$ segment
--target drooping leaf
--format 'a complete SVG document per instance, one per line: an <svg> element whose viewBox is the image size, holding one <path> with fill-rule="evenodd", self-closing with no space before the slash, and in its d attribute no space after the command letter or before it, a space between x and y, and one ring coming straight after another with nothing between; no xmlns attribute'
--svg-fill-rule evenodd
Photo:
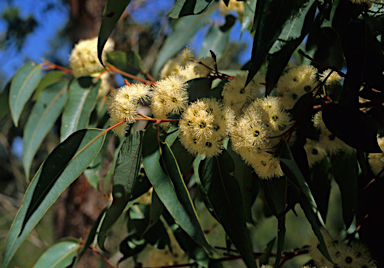
<svg viewBox="0 0 384 268"><path fill-rule="evenodd" d="M7 267L11 258L24 240L48 209L64 190L78 177L97 155L103 144L105 136L102 130L96 129L89 129L87 130L80 130L73 134L55 148L40 168L31 182L25 194L22 205L15 218L7 239L2 261L2 267Z"/></svg>
<svg viewBox="0 0 384 268"><path fill-rule="evenodd" d="M279 78L287 65L293 53L309 32L312 26L316 11L316 7L315 0L311 0L298 10L298 12L288 21L279 37L268 54L267 61L266 86L266 95L269 95L277 83Z"/></svg>
<svg viewBox="0 0 384 268"><path fill-rule="evenodd" d="M99 189L99 182L100 182L102 178L101 171L102 173L103 163L103 150L100 151L100 152L89 166L84 172L84 174L87 180L95 189Z"/></svg>
<svg viewBox="0 0 384 268"><path fill-rule="evenodd" d="M177 161L180 171L184 178L185 178L186 174L191 170L194 158L182 145L179 140L176 140L171 147L173 153Z"/></svg>
<svg viewBox="0 0 384 268"><path fill-rule="evenodd" d="M51 85L56 83L60 81L61 79L66 73L63 71L57 70L53 70L55 71L50 71L48 72L43 76L36 89L32 99L35 101L37 101L39 97L41 92L46 88Z"/></svg>
<svg viewBox="0 0 384 268"><path fill-rule="evenodd" d="M304 177L297 164L293 157L288 145L285 141L282 145L281 150L279 157L281 167L284 173L287 177L293 184L296 187L300 190L299 201L307 219L311 225L313 231L317 237L320 242L318 248L323 255L329 260L331 261L325 242L320 230L319 225L321 225L320 216L316 204Z"/></svg>
<svg viewBox="0 0 384 268"><path fill-rule="evenodd" d="M331 176L330 165L328 157L324 157L324 158L321 162L314 165L311 169L311 182L309 185L312 193L317 205L317 207L325 223L327 213L331 187Z"/></svg>
<svg viewBox="0 0 384 268"><path fill-rule="evenodd" d="M286 229L285 224L285 216L278 218L278 237L277 250L276 257L275 261L274 268L278 268L279 264L280 264L281 256L283 250L285 238Z"/></svg>
<svg viewBox="0 0 384 268"><path fill-rule="evenodd" d="M276 237L275 237L270 241L268 242L266 247L262 254L259 258L260 264L268 264L269 258L272 252L272 250L276 240Z"/></svg>
<svg viewBox="0 0 384 268"><path fill-rule="evenodd" d="M9 95L11 84L11 82L8 82L0 94L0 108L1 106L0 113L0 121L7 113L8 115L9 109L10 111L9 104Z"/></svg>
<svg viewBox="0 0 384 268"><path fill-rule="evenodd" d="M304 146L308 134L313 126L313 124L311 123L313 111L313 102L314 98L312 93L310 92L300 97L300 98L295 104L291 112L293 120L297 120L295 145L299 145Z"/></svg>
<svg viewBox="0 0 384 268"><path fill-rule="evenodd" d="M24 130L23 141L23 163L26 177L28 180L31 164L35 155L43 140L51 129L61 113L66 100L68 83L63 81L53 84L47 88L41 93L39 98L32 110Z"/></svg>
<svg viewBox="0 0 384 268"><path fill-rule="evenodd" d="M164 206L158 196L154 190L152 193L152 195L150 207L149 220L147 224L147 227L143 233L143 235L146 234L149 229L156 224L156 223L160 218L164 210Z"/></svg>
<svg viewBox="0 0 384 268"><path fill-rule="evenodd" d="M323 112L323 119L326 126L333 134L352 147L365 152L374 153L380 153L381 150L377 142L377 131L378 127L376 122L366 114L357 109L333 103L324 105Z"/></svg>
<svg viewBox="0 0 384 268"><path fill-rule="evenodd" d="M160 147L157 141L157 129L152 128L153 125L149 125L146 129L143 144L143 163L145 171L155 190L158 196L171 215L190 236L198 243L207 249L211 249L211 247L206 241L197 216L194 210L189 206L178 199L178 195L172 183L170 178L163 170L160 163L161 159Z"/></svg>
<svg viewBox="0 0 384 268"><path fill-rule="evenodd" d="M147 242L145 240L137 241L132 241L132 237L130 236L128 236L120 243L119 248L120 252L124 255L123 256L119 261L119 263L126 259L139 253L147 246Z"/></svg>
<svg viewBox="0 0 384 268"><path fill-rule="evenodd" d="M141 59L139 55L136 52L132 51L123 52L119 51L114 51L116 52L108 53L106 54L107 58L107 62L111 64L116 67L122 71L135 75L141 72L142 71L141 66Z"/></svg>
<svg viewBox="0 0 384 268"><path fill-rule="evenodd" d="M204 13L197 16L191 16L182 18L177 21L173 29L173 31L166 39L160 51L159 51L157 59L154 66L154 73L157 74L165 63L169 59L178 53L188 42L200 28L204 25L215 9L215 6L213 6Z"/></svg>
<svg viewBox="0 0 384 268"><path fill-rule="evenodd" d="M248 27L251 23L255 16L256 0L251 0L249 1L245 1L244 4L244 13L241 28L241 33L243 33L245 29L249 28Z"/></svg>
<svg viewBox="0 0 384 268"><path fill-rule="evenodd" d="M262 183L264 191L264 196L268 205L272 212L276 217L280 217L284 215L285 215L286 211L287 187L287 178L285 176L278 178L274 178L270 180L263 180Z"/></svg>
<svg viewBox="0 0 384 268"><path fill-rule="evenodd" d="M318 8L320 12L325 18L326 20L330 20L330 17L333 5L332 6L333 2L332 0L320 0L322 1L317 0L316 3ZM334 2L336 2L335 0Z"/></svg>
<svg viewBox="0 0 384 268"><path fill-rule="evenodd" d="M79 241L72 239L70 240L66 239L66 240L59 242L53 246L48 249L38 260L32 268L44 268L48 267L53 268L64 268L72 264L73 260L76 256L78 251L81 247Z"/></svg>
<svg viewBox="0 0 384 268"><path fill-rule="evenodd" d="M197 58L205 57L209 55L211 49L217 56L217 60L224 56L223 53L227 45L229 38L230 30L236 21L235 17L231 15L226 15L226 23L222 26L220 26L213 24L210 28L205 38Z"/></svg>
<svg viewBox="0 0 384 268"><path fill-rule="evenodd" d="M132 134L127 137L120 149L114 172L113 183L113 188L112 192L113 196L113 202L107 211L99 232L98 239L98 246L106 252L104 244L108 234L111 229L124 210L129 200L131 199L132 193L137 183L138 174L140 169L141 159L142 141L144 133L140 131Z"/></svg>
<svg viewBox="0 0 384 268"><path fill-rule="evenodd" d="M11 84L9 98L9 105L13 121L16 127L18 126L18 121L25 104L33 93L41 78L42 69L41 65L32 62L28 62L21 67L17 72L13 78Z"/></svg>
<svg viewBox="0 0 384 268"><path fill-rule="evenodd" d="M91 245L95 238L98 234L98 229L100 228L100 224L101 224L104 218L107 208L104 208L101 212L96 220L93 224L91 229L80 252L77 257L75 263L72 267L75 268L77 263L78 263L84 254L88 249Z"/></svg>
<svg viewBox="0 0 384 268"><path fill-rule="evenodd" d="M77 130L82 129L87 127L90 116L95 106L96 99L101 82L100 78L95 85L93 82L91 77L80 77L72 82L69 89L67 102L65 106L62 118L61 135L61 141L65 140L68 136Z"/></svg>
<svg viewBox="0 0 384 268"><path fill-rule="evenodd" d="M194 101L199 98L200 99L209 96L211 89L212 83L212 79L210 78L195 78L197 79L190 80L187 82L188 86L187 91L188 91L189 99L190 102Z"/></svg>
<svg viewBox="0 0 384 268"><path fill-rule="evenodd" d="M331 162L333 175L340 189L342 202L343 218L347 231L352 223L353 219L356 214L358 203L358 164L357 160L356 153L341 152L331 156Z"/></svg>
<svg viewBox="0 0 384 268"><path fill-rule="evenodd" d="M232 159L227 151L223 151L221 155L217 157L207 158L200 162L198 177L196 174L196 179L200 181L202 184L209 200L213 207L214 211L227 234L240 253L247 267L257 267L253 255L252 246L248 232L242 202L240 189L237 181L231 174L234 170L234 165Z"/></svg>
<svg viewBox="0 0 384 268"><path fill-rule="evenodd" d="M286 22L292 15L294 18L306 1L307 0L301 0L292 2L283 0L274 0L268 1L264 0L257 3L253 27L256 31L254 37L251 61L249 69L249 73L247 79L247 83L249 83L259 70L266 57L268 52L279 36Z"/></svg>
<svg viewBox="0 0 384 268"><path fill-rule="evenodd" d="M214 0L177 0L177 1L171 10L167 15L168 16L172 18L178 18L190 15L194 15L199 14L205 11L211 3Z"/></svg>
<svg viewBox="0 0 384 268"><path fill-rule="evenodd" d="M131 0L108 0L107 4L104 10L100 29L98 37L97 51L99 60L102 65L104 65L102 58L102 53L104 46L111 34L114 29L116 24L128 5Z"/></svg>

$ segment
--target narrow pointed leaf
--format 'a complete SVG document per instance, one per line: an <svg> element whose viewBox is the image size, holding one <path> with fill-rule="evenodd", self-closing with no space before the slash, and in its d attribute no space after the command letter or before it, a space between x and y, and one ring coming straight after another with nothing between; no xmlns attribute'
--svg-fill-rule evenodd
<svg viewBox="0 0 384 268"><path fill-rule="evenodd" d="M66 74L64 71L56 70L54 71L50 71L45 74L40 81L36 89L32 99L35 101L37 101L39 97L41 92L46 88L51 85L56 83Z"/></svg>
<svg viewBox="0 0 384 268"><path fill-rule="evenodd" d="M64 82L59 82L48 87L41 93L39 98L32 110L24 130L23 141L23 163L26 176L28 180L31 164L35 155L43 140L51 129L61 113L65 103L66 99L68 83L63 81Z"/></svg>
<svg viewBox="0 0 384 268"><path fill-rule="evenodd" d="M65 140L68 136L77 130L86 128L88 126L88 122L93 109L95 106L96 99L101 80L99 79L96 84L93 83L91 77L80 77L72 82L69 89L67 102L65 106L62 118L61 135L61 141Z"/></svg>
<svg viewBox="0 0 384 268"><path fill-rule="evenodd" d="M107 53L107 62L111 64L116 67L122 71L135 75L141 72L142 71L141 66L142 66L142 62L140 56L136 52L132 51L123 52L119 51L116 51L111 53Z"/></svg>
<svg viewBox="0 0 384 268"><path fill-rule="evenodd" d="M231 174L234 170L234 165L232 159L227 151L223 151L221 155L217 157L207 158L200 163L198 180L199 178L218 218L224 229L234 245L235 245L248 268L256 266L255 260L253 254L252 246L247 228L243 207L239 185L236 179Z"/></svg>
<svg viewBox="0 0 384 268"><path fill-rule="evenodd" d="M280 217L286 213L286 209L287 187L287 179L284 175L284 177L278 178L274 178L271 180L263 180L262 183L264 191L264 195L267 203L272 212L276 217Z"/></svg>
<svg viewBox="0 0 384 268"><path fill-rule="evenodd" d="M102 250L106 251L104 244L108 234L112 227L123 212L127 204L131 197L137 182L138 174L140 169L142 144L143 133L141 130L140 132L136 132L127 137L120 149L114 173L113 182L113 201L106 213L106 215L100 229L98 239L98 245Z"/></svg>
<svg viewBox="0 0 384 268"><path fill-rule="evenodd" d="M242 34L244 30L248 28L254 18L255 14L256 2L256 0L252 0L248 1L245 1L244 4L244 12L243 19L241 27L241 32Z"/></svg>
<svg viewBox="0 0 384 268"><path fill-rule="evenodd" d="M197 16L190 16L179 19L175 25L172 33L168 36L159 52L154 68L154 73L157 74L165 63L169 59L178 53L188 42L195 34L206 22L209 18L215 9L215 6L213 6L204 13Z"/></svg>
<svg viewBox="0 0 384 268"><path fill-rule="evenodd" d="M213 0L177 0L177 1L171 10L168 14L169 17L174 18L179 18L184 16L200 14L206 10Z"/></svg>
<svg viewBox="0 0 384 268"><path fill-rule="evenodd" d="M332 169L335 180L340 188L342 203L343 219L346 226L346 231L350 226L356 213L358 205L358 166L357 157L355 152L351 153L341 152L336 155L330 157L331 161Z"/></svg>
<svg viewBox="0 0 384 268"><path fill-rule="evenodd" d="M111 34L115 27L115 26L131 0L108 0L108 1L103 13L102 20L98 37L98 42L97 47L98 57L101 64L104 65L102 58L102 53L104 46Z"/></svg>
<svg viewBox="0 0 384 268"><path fill-rule="evenodd" d="M20 68L12 79L9 97L9 104L13 122L14 122L15 126L18 126L18 121L25 104L33 93L41 78L41 74L42 70L41 65L34 63L30 62L25 64Z"/></svg>
<svg viewBox="0 0 384 268"><path fill-rule="evenodd" d="M206 241L196 214L183 204L181 200L178 199L178 195L172 183L170 178L163 170L160 163L161 159L160 147L157 141L157 129L153 129L151 124L149 125L146 130L143 143L143 162L145 171L155 190L158 196L171 215L188 234L198 243L207 249L211 249L211 247Z"/></svg>
<svg viewBox="0 0 384 268"><path fill-rule="evenodd" d="M294 17L306 1L307 0L294 1L294 2L282 0L273 0L269 1L257 1L257 9L255 13L254 26L256 31L254 37L251 60L249 72L247 79L247 84L255 76L265 59L269 50L278 38L286 22L293 15Z"/></svg>
<svg viewBox="0 0 384 268"><path fill-rule="evenodd" d="M73 261L77 254L77 252L81 247L80 243L75 241L62 241L49 248L39 259L32 268L47 268L45 267L54 268L63 268L69 266Z"/></svg>
<svg viewBox="0 0 384 268"><path fill-rule="evenodd" d="M97 129L79 130L56 147L42 165L31 182L25 194L22 205L15 218L8 236L3 256L1 267L7 267L13 255L27 236L39 221L53 203L59 196L84 170L89 165L99 152L104 142L105 134L99 136L104 131ZM97 136L98 139L94 140Z"/></svg>
<svg viewBox="0 0 384 268"><path fill-rule="evenodd" d="M146 234L149 229L156 224L156 223L160 218L164 210L164 206L158 196L154 190L152 193L152 197L150 207L149 220L148 225L143 234L142 235L142 236Z"/></svg>
<svg viewBox="0 0 384 268"><path fill-rule="evenodd" d="M285 224L285 216L278 218L278 237L277 250L276 257L275 261L274 268L278 268L281 259L281 255L283 250L285 238L286 229Z"/></svg>
<svg viewBox="0 0 384 268"><path fill-rule="evenodd" d="M0 113L0 121L7 113L8 115L9 109L10 111L9 104L9 94L10 90L11 82L8 82L0 94L0 108L1 106Z"/></svg>

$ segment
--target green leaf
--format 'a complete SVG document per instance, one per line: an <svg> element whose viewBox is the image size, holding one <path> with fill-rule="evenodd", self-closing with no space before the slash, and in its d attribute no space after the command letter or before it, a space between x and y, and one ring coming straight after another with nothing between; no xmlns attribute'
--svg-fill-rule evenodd
<svg viewBox="0 0 384 268"><path fill-rule="evenodd" d="M272 250L276 240L276 237L275 237L270 241L268 242L266 247L262 254L259 258L260 264L268 264L269 258L272 252Z"/></svg>
<svg viewBox="0 0 384 268"><path fill-rule="evenodd" d="M98 239L98 245L102 250L106 251L104 244L108 234L111 229L124 210L128 202L131 198L133 191L137 183L138 174L140 169L143 132L141 131L132 134L126 138L119 152L114 173L113 182L113 188L112 192L113 196L113 201L111 205L108 209L105 217L100 229Z"/></svg>
<svg viewBox="0 0 384 268"><path fill-rule="evenodd" d="M200 14L206 10L213 0L177 0L177 1L171 10L167 15L168 16L175 19L178 18L185 16L192 15Z"/></svg>
<svg viewBox="0 0 384 268"><path fill-rule="evenodd" d="M182 145L178 139L172 144L171 148L173 153L177 161L180 171L184 178L189 171L191 171L192 166L194 158Z"/></svg>
<svg viewBox="0 0 384 268"><path fill-rule="evenodd" d="M239 184L243 203L245 215L247 222L254 223L252 216L251 208L257 196L259 188L259 180L252 177L253 168L246 164L245 164L240 155L237 154L232 148L230 142L227 147L227 150L231 157L234 163L235 167L234 171L234 175L237 180Z"/></svg>
<svg viewBox="0 0 384 268"><path fill-rule="evenodd" d="M7 113L8 115L9 109L10 111L9 104L9 95L11 84L11 82L8 82L0 94L0 107L2 107L0 110L0 121Z"/></svg>
<svg viewBox="0 0 384 268"><path fill-rule="evenodd" d="M142 236L146 234L149 229L156 224L156 223L160 218L164 210L164 206L158 196L154 190L152 193L152 197L150 206L149 221L145 230Z"/></svg>
<svg viewBox="0 0 384 268"><path fill-rule="evenodd" d="M330 194L331 186L331 177L330 164L328 158L329 157L325 157L321 162L314 165L311 169L311 182L309 185L315 201L316 201L317 207L325 223L328 210L328 206Z"/></svg>
<svg viewBox="0 0 384 268"><path fill-rule="evenodd" d="M321 243L317 247L323 255L329 260L332 261L329 254L319 227L319 223L321 225L320 217L316 204L303 175L294 159L287 143L283 142L279 158L282 170L287 177L293 184L295 186L300 189L300 197L299 195L300 204L304 212L307 219L311 225L313 231Z"/></svg>
<svg viewBox="0 0 384 268"><path fill-rule="evenodd" d="M104 208L101 212L96 220L93 224L91 230L90 230L86 240L78 256L76 259L75 264L72 266L75 268L77 263L78 263L84 254L88 249L91 245L95 238L98 234L98 230L100 227L100 225L104 219L107 208Z"/></svg>
<svg viewBox="0 0 384 268"><path fill-rule="evenodd" d="M32 110L24 130L23 141L23 164L27 180L28 180L30 171L31 164L37 151L46 135L47 135L60 115L64 106L66 99L68 83L63 81L53 84L45 89L40 95L38 100Z"/></svg>
<svg viewBox="0 0 384 268"><path fill-rule="evenodd" d="M335 180L339 186L341 194L343 214L343 219L346 226L346 231L350 226L357 211L358 201L358 166L357 157L355 152L351 153L342 152L331 156L331 161L332 169Z"/></svg>
<svg viewBox="0 0 384 268"><path fill-rule="evenodd" d="M76 256L78 251L81 247L78 241L74 240L75 241L63 241L56 244L48 249L38 260L32 268L47 268L45 267L54 268L63 268L67 267L72 264L73 260Z"/></svg>
<svg viewBox="0 0 384 268"><path fill-rule="evenodd" d="M89 165L99 152L103 144L105 136L103 130L95 129L79 130L56 147L41 166L29 186L24 196L23 203L16 216L9 232L3 256L1 267L7 267L13 255L27 236L53 203L59 196L84 170Z"/></svg>
<svg viewBox="0 0 384 268"><path fill-rule="evenodd" d="M67 102L65 106L62 118L61 135L61 141L65 140L68 136L77 130L86 128L88 126L88 122L93 109L94 109L99 87L100 87L101 80L99 79L96 84L93 83L91 77L80 77L72 82L69 89L68 98Z"/></svg>
<svg viewBox="0 0 384 268"><path fill-rule="evenodd" d="M247 78L247 84L249 83L259 70L265 59L269 50L278 38L286 22L292 15L294 18L306 1L307 0L301 0L292 2L283 0L260 0L262 1L257 1L257 3L254 21L254 28L256 31L254 37L251 60L248 77Z"/></svg>
<svg viewBox="0 0 384 268"><path fill-rule="evenodd" d="M236 21L235 17L231 15L226 15L226 21L225 25L219 27L218 25L214 24L211 26L205 38L197 58L205 57L209 55L212 50L217 56L217 60L224 56L223 53L228 43L230 30Z"/></svg>
<svg viewBox="0 0 384 268"><path fill-rule="evenodd" d="M188 86L187 89L189 97L189 101L192 102L198 99L204 98L209 96L211 92L212 80L211 78L198 78L187 81Z"/></svg>
<svg viewBox="0 0 384 268"><path fill-rule="evenodd" d="M104 65L102 58L102 53L104 46L111 34L114 29L116 24L130 2L132 0L108 0L107 4L104 10L102 20L98 37L97 51L99 60L102 65Z"/></svg>
<svg viewBox="0 0 384 268"><path fill-rule="evenodd" d="M119 263L126 259L139 253L147 246L147 242L145 241L140 241L138 244L138 241L132 241L132 237L130 236L128 236L120 243L119 248L120 252L124 255L123 256L119 261Z"/></svg>
<svg viewBox="0 0 384 268"><path fill-rule="evenodd" d="M280 217L286 214L287 210L286 212L287 186L287 178L285 176L278 178L274 178L270 180L263 180L262 183L263 183L264 195L267 203L272 212L276 217Z"/></svg>
<svg viewBox="0 0 384 268"><path fill-rule="evenodd" d="M323 105L323 119L326 126L333 134L352 147L365 152L374 153L382 153L377 141L377 135L378 125L371 117L357 109L333 103Z"/></svg>
<svg viewBox="0 0 384 268"><path fill-rule="evenodd" d="M84 174L87 180L95 189L99 190L99 182L100 182L102 178L101 171L102 173L103 163L103 150L101 150L97 156L89 166L84 172ZM108 144L107 140L105 144Z"/></svg>
<svg viewBox="0 0 384 268"><path fill-rule="evenodd" d="M154 66L154 73L158 74L163 65L167 62L166 61L178 53L188 42L195 34L206 22L214 11L217 6L213 6L207 10L207 12L197 16L191 16L182 18L177 20L174 27L173 31L166 39L160 51L159 51L157 59Z"/></svg>
<svg viewBox="0 0 384 268"><path fill-rule="evenodd" d="M190 236L198 243L207 249L211 249L211 247L206 241L195 211L190 208L187 204L183 203L183 200L178 200L179 197L168 175L163 170L160 164L161 153L160 152L160 147L157 141L157 129L154 129L152 124L146 128L143 144L143 163L145 171L155 190L158 196L171 215Z"/></svg>
<svg viewBox="0 0 384 268"><path fill-rule="evenodd" d="M45 74L39 83L36 89L32 99L35 101L37 101L42 91L49 86L58 82L66 73L63 71L57 70L53 70L55 71L50 71Z"/></svg>
<svg viewBox="0 0 384 268"><path fill-rule="evenodd" d="M111 64L116 67L122 71L135 75L141 72L142 72L141 65L142 67L142 62L140 56L136 52L132 51L123 52L119 51L115 51L117 52L108 53L106 54L107 58L107 62Z"/></svg>
<svg viewBox="0 0 384 268"><path fill-rule="evenodd" d="M281 255L283 250L285 238L286 229L285 224L285 216L278 218L278 242L277 247L276 258L274 266L274 268L278 268L281 259Z"/></svg>
<svg viewBox="0 0 384 268"><path fill-rule="evenodd" d="M234 165L232 159L227 151L223 151L219 157L207 158L200 163L198 176L195 178L201 182L207 195L209 200L213 207L214 211L227 234L240 253L247 267L256 267L256 265L253 254L252 246L246 224L240 189L237 181L231 174L234 170Z"/></svg>
<svg viewBox="0 0 384 268"><path fill-rule="evenodd" d="M293 53L301 43L312 27L313 21L316 11L316 7L315 0L310 0L306 5L299 9L298 13L288 21L279 37L279 41L276 41L269 53L267 59L266 88L266 95L269 95L277 83L279 78L290 60Z"/></svg>
<svg viewBox="0 0 384 268"><path fill-rule="evenodd" d="M9 97L9 105L13 121L16 127L18 126L18 121L25 104L33 93L41 78L41 74L42 70L41 65L37 65L36 63L30 62L25 64L20 68L12 79Z"/></svg>

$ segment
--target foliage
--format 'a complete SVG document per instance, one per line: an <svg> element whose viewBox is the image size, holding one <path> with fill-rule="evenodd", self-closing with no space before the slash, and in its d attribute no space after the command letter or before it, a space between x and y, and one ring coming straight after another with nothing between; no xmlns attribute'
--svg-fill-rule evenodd
<svg viewBox="0 0 384 268"><path fill-rule="evenodd" d="M11 116L15 126L20 125L22 111L29 114L24 130L23 168L28 179L32 162L44 138L60 118L60 142L41 165L31 181L7 238L1 266L6 268L22 243L64 190L83 172L96 189L102 180L112 185L112 203L101 212L85 242L70 238L60 241L41 256L34 267L75 267L87 248L95 251L114 267L98 250L107 251L106 240L116 221L124 214L127 219L127 236L120 242L121 262L133 256L138 267L137 259L149 246L168 251L167 263L158 265L172 265L180 250L189 266L216 267L229 260L242 259L246 267L258 267L255 258L262 264L274 263L274 267L280 267L288 260L308 253L316 265L349 264L371 267L384 265L380 250L384 233L371 218L376 219L382 210L371 208L380 201L380 190L371 191L384 170L382 150L384 145L377 137L384 134L383 98L382 91L384 77L382 29L383 6L382 2L301 0L294 3L282 0L266 0L242 2L226 1L178 0L167 16L173 18L172 30L167 36L150 71L144 69L140 55L132 51L103 51L114 28L130 1L108 0L104 13L96 47L91 50L94 68L99 68L95 58L100 60L100 71L88 76L75 77L72 70L45 61L41 64L30 62L21 67L0 95L1 117ZM248 31L254 36L251 60L240 71L221 70L216 59L225 57L224 52L229 40L229 34L238 19L243 31ZM226 15L224 25L211 24L197 60L186 45L199 29L207 23L219 6L243 6ZM293 230L286 222L291 213L298 215L310 226L314 234L311 244L292 249L286 247L286 235ZM330 199L331 191L336 185L340 190L342 212L338 216L343 223L343 230L332 237L324 228L333 205ZM257 216L275 217L276 238L261 245L249 226L257 226ZM98 172L106 159L106 140L116 134L120 138L110 172L103 179ZM222 226L227 248L218 246L206 236L218 225ZM109 87L106 77L111 72L125 77L125 85L116 90ZM205 217L217 222L205 232ZM26 105L31 99L35 102L33 108ZM340 240L340 245L331 244L335 238ZM138 125L139 121L147 121L144 127ZM293 58L299 66L289 64ZM145 108L151 107L152 111L145 114ZM266 250L255 253L255 247ZM224 258L222 250L230 254ZM298 226L293 232L301 233ZM85 69L88 62L81 62Z"/></svg>

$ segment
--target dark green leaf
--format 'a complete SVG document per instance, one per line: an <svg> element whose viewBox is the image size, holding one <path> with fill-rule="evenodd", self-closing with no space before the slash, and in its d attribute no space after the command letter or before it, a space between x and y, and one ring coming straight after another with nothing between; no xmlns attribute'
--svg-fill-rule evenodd
<svg viewBox="0 0 384 268"><path fill-rule="evenodd" d="M86 240L78 256L74 265L72 266L75 268L77 263L79 262L83 255L88 249L91 245L95 238L98 234L98 229L100 228L100 224L101 224L104 218L107 208L104 208L101 212L96 220L93 224L91 230L90 230Z"/></svg>
<svg viewBox="0 0 384 268"><path fill-rule="evenodd" d="M195 78L197 79L190 80L187 82L188 86L187 91L188 89L189 101L191 102L197 100L195 99L200 99L209 96L211 92L212 80L211 78Z"/></svg>
<svg viewBox="0 0 384 268"><path fill-rule="evenodd" d="M9 98L9 105L13 121L16 127L18 126L18 121L25 104L33 93L41 78L42 66L35 63L30 62L23 65L17 72L13 78L11 84Z"/></svg>
<svg viewBox="0 0 384 268"><path fill-rule="evenodd" d="M0 108L1 106L0 113L0 121L7 113L8 115L9 109L10 111L9 104L9 95L11 84L11 82L8 82L0 94Z"/></svg>
<svg viewBox="0 0 384 268"><path fill-rule="evenodd" d="M37 101L39 97L41 92L46 88L51 85L57 83L66 73L63 71L57 70L53 70L55 71L50 71L45 74L39 83L36 89L32 99L35 101Z"/></svg>
<svg viewBox="0 0 384 268"><path fill-rule="evenodd" d="M184 200L179 200L178 194L177 194L169 176L164 172L160 164L161 153L160 152L160 147L157 141L157 129L154 129L152 124L147 127L144 137L143 146L143 162L145 171L154 188L154 189L162 202L172 216L189 235L198 243L207 249L211 249L210 245L206 241L197 216L193 210L185 203L180 203Z"/></svg>
<svg viewBox="0 0 384 268"><path fill-rule="evenodd" d="M61 135L61 141L65 140L68 136L77 130L86 128L92 111L94 109L97 96L101 81L100 78L95 85L90 77L80 77L72 82L69 89L68 98L67 102L65 106L62 118Z"/></svg>
<svg viewBox="0 0 384 268"><path fill-rule="evenodd" d="M331 177L330 164L328 158L329 157L325 157L321 162L314 165L311 169L311 182L309 185L312 193L317 205L317 207L325 223L327 213L331 187Z"/></svg>
<svg viewBox="0 0 384 268"><path fill-rule="evenodd" d="M244 1L244 13L242 23L241 32L242 34L244 30L247 29L250 24L251 24L254 17L255 16L256 0L251 0L249 1Z"/></svg>
<svg viewBox="0 0 384 268"><path fill-rule="evenodd" d="M316 0L316 3L318 8L320 12L324 17L325 19L329 21L331 16L330 17L332 9L333 5L332 5L333 3L338 1L339 0L334 1L330 0Z"/></svg>
<svg viewBox="0 0 384 268"><path fill-rule="evenodd" d="M272 239L272 240L268 242L266 247L262 254L259 258L260 264L268 264L269 258L272 252L272 250L276 240L276 237Z"/></svg>
<svg viewBox="0 0 384 268"><path fill-rule="evenodd" d="M196 179L201 181L209 200L213 207L214 211L227 234L238 250L244 261L248 267L256 267L256 265L253 254L252 246L246 225L240 189L238 183L231 173L234 171L234 165L232 159L227 151L224 151L220 156L206 159L201 161L199 169L199 176L196 176Z"/></svg>
<svg viewBox="0 0 384 268"><path fill-rule="evenodd" d="M300 194L299 198L300 204L308 220L311 225L313 231L319 240L320 242L318 248L323 255L329 260L331 261L325 242L320 230L319 225L321 225L319 217L319 213L316 204L303 175L300 170L296 162L293 157L291 152L286 141L282 145L281 151L279 159L280 161L281 167L284 173L293 184L296 187L300 189Z"/></svg>
<svg viewBox="0 0 384 268"><path fill-rule="evenodd" d="M102 58L102 53L104 46L111 34L114 29L116 24L130 2L132 0L108 0L107 4L104 10L100 29L98 37L98 41L97 48L99 61L104 65Z"/></svg>
<svg viewBox="0 0 384 268"><path fill-rule="evenodd" d="M126 259L139 253L146 247L147 244L148 243L143 240L138 243L137 241L133 242L131 237L129 236L128 235L120 244L119 249L123 256L119 261L119 263Z"/></svg>
<svg viewBox="0 0 384 268"><path fill-rule="evenodd" d="M131 197L137 183L138 174L140 169L143 132L136 132L127 137L120 149L114 172L113 183L113 188L112 192L113 196L113 202L107 211L103 222L100 228L98 239L98 244L101 249L105 251L104 243L110 230L121 215Z"/></svg>
<svg viewBox="0 0 384 268"><path fill-rule="evenodd" d="M132 51L123 52L119 51L115 51L117 52L108 53L106 54L107 58L107 62L111 64L116 67L122 71L135 75L141 72L142 71L141 66L141 59L139 55L136 52Z"/></svg>
<svg viewBox="0 0 384 268"><path fill-rule="evenodd" d="M316 11L316 7L315 0L311 0L299 10L295 16L294 16L288 21L279 37L279 41L277 41L269 52L267 59L266 88L266 95L269 95L277 83L279 78L283 72L293 53L309 32L312 26Z"/></svg>
<svg viewBox="0 0 384 268"><path fill-rule="evenodd" d="M31 182L25 194L22 205L15 218L7 239L1 266L6 268L14 254L26 237L53 203L59 196L84 170L89 165L99 152L104 142L105 134L101 135L103 131L98 129L90 129L88 130L80 130L73 134L67 139L56 147L42 165ZM94 140L97 136L98 139Z"/></svg>
<svg viewBox="0 0 384 268"><path fill-rule="evenodd" d="M197 16L191 16L182 18L177 21L174 27L173 31L166 39L160 51L159 51L157 59L154 66L154 73L157 74L165 63L169 59L178 53L188 42L195 34L206 22L209 18L215 9L215 7L211 7L207 12Z"/></svg>
<svg viewBox="0 0 384 268"><path fill-rule="evenodd" d="M49 248L38 260L32 268L47 268L45 267L54 268L63 268L68 266L72 264L73 260L76 256L78 251L81 247L78 240L72 241L62 241Z"/></svg>
<svg viewBox="0 0 384 268"><path fill-rule="evenodd" d="M192 169L192 165L194 158L182 145L179 140L176 140L171 147L173 153L177 161L180 171L183 176L184 180L186 175Z"/></svg>
<svg viewBox="0 0 384 268"><path fill-rule="evenodd" d="M356 213L358 202L358 166L356 154L355 152L351 153L341 152L336 155L331 156L331 161L332 169L335 180L339 186L341 194L342 202L343 214L343 218L347 231L350 226Z"/></svg>
<svg viewBox="0 0 384 268"><path fill-rule="evenodd" d="M155 225L160 218L164 210L164 206L158 196L154 190L152 193L151 205L150 206L149 220L147 224L147 227L143 233L143 235L145 235L149 229Z"/></svg>
<svg viewBox="0 0 384 268"><path fill-rule="evenodd" d="M32 110L24 130L23 141L23 163L26 177L28 180L31 164L35 155L43 140L51 129L61 113L66 101L68 82L58 82L48 87L41 93L39 98Z"/></svg>
<svg viewBox="0 0 384 268"><path fill-rule="evenodd" d="M206 10L213 0L177 0L177 1L174 6L168 14L169 17L174 18L179 18L184 16L200 14Z"/></svg>
<svg viewBox="0 0 384 268"><path fill-rule="evenodd" d="M280 0L272 0L268 1L264 0L257 3L254 21L254 28L256 31L254 37L251 60L248 77L247 78L247 84L249 83L259 70L266 57L268 52L280 35L284 25L292 15L294 18L306 1L305 0L293 1L295 2Z"/></svg>
<svg viewBox="0 0 384 268"><path fill-rule="evenodd" d="M278 218L278 240L276 258L274 268L278 268L281 259L281 255L283 250L285 238L286 229L285 224L285 216Z"/></svg>
<svg viewBox="0 0 384 268"><path fill-rule="evenodd" d="M103 153L104 150L101 150L97 156L90 165L84 172L84 174L87 180L95 189L99 190L99 184L102 178L101 171L102 173L103 165L103 156L105 156ZM108 144L107 140L105 144ZM107 138L108 140L108 135Z"/></svg>
<svg viewBox="0 0 384 268"><path fill-rule="evenodd" d="M333 134L352 147L365 152L374 153L380 153L381 151L377 141L377 131L378 127L376 122L370 117L357 109L332 103L330 103L323 106L323 119L326 126Z"/></svg>
<svg viewBox="0 0 384 268"><path fill-rule="evenodd" d="M287 185L287 178L285 176L278 178L274 178L270 180L263 180L262 183L263 183L264 195L267 203L272 212L276 217L280 217L284 215L286 213Z"/></svg>

